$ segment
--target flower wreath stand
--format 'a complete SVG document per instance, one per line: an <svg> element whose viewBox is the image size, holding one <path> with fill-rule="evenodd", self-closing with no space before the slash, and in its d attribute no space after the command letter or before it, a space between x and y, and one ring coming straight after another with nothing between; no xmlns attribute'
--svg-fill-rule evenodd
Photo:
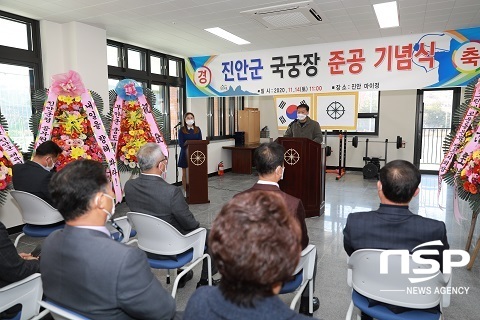
<svg viewBox="0 0 480 320"><path fill-rule="evenodd" d="M114 91L110 91L110 100L111 108L107 117L107 125L110 129L110 140L115 149L115 154L120 172L131 172L131 177L140 172L136 155L139 149L145 144L151 142L157 143L160 147L165 157L168 157L168 148L161 130L162 116L159 112L151 107L155 102L155 94L147 88L142 88L136 80L128 79L124 79L119 82Z"/></svg>
<svg viewBox="0 0 480 320"><path fill-rule="evenodd" d="M7 196L12 188L11 182L12 180L12 166L15 164L22 163L24 162L23 157L21 153L17 147L10 138L7 133L8 127L7 122L3 115L0 112L0 205L4 204L7 198Z"/></svg>
<svg viewBox="0 0 480 320"><path fill-rule="evenodd" d="M107 168L117 201L121 201L123 197L120 182L115 154L108 136L104 128L102 117L97 107L102 108L103 103L99 95L86 89L82 82L79 74L74 71L69 71L68 73L55 75L51 86L48 90L39 90L33 96L33 107L38 111L32 115L30 126L36 138L31 151L35 150L38 145L47 140L52 140L64 150L58 158L56 165L57 170L61 170L66 164L78 159L90 159L104 163ZM43 99L44 103L40 104Z"/></svg>
<svg viewBox="0 0 480 320"><path fill-rule="evenodd" d="M463 218L458 207L458 198L467 201L472 211L472 218L465 248L467 252L470 250L477 219L480 208L480 125L480 77L476 76L472 81L465 89L465 102L460 105L453 116L453 123L457 130L452 132L445 138L444 145L445 156L440 166L439 173L439 191L442 178L448 184L455 187L454 215L457 221ZM470 270L480 250L480 238L479 238L472 253L467 269Z"/></svg>

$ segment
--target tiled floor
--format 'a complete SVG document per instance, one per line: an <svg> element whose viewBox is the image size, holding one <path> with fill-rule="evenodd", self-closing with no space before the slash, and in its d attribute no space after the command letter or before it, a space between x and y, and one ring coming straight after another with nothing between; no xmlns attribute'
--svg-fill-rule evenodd
<svg viewBox="0 0 480 320"><path fill-rule="evenodd" d="M317 246L318 262L315 295L319 297L321 306L314 316L323 319L344 319L349 305L351 292L346 283L347 270L346 266L347 256L344 251L342 231L349 213L374 209L378 208L378 199L376 189L376 180L364 180L361 173L350 172L337 182L333 174L327 174L326 191L326 213L320 217L307 219L307 225L311 242ZM466 213L466 220L457 223L453 217L453 194L451 188L443 187L439 199L445 210L439 208L437 200L437 177L423 175L420 194L411 204L412 211L424 216L444 221L447 225L448 237L451 248L464 250L471 216ZM223 204L231 199L233 195L250 187L257 179L255 175L243 175L228 173L221 177L213 177L209 179L209 204L191 205L190 208L203 227L209 227ZM445 319L480 319L480 257L471 271L461 268L454 269L453 278L453 286L471 287L467 295L452 295L450 307L444 309ZM194 278L183 289L179 289L176 299L178 310L184 310L189 297L195 289L195 285L199 278L200 267L196 267ZM19 251L31 252L38 241L25 236L20 242ZM167 289L171 291L171 285L165 285L165 271L154 271ZM117 209L118 215L125 214L128 210L125 204L120 204ZM293 295L285 295L281 298L289 303ZM474 240L478 239L479 226Z"/></svg>

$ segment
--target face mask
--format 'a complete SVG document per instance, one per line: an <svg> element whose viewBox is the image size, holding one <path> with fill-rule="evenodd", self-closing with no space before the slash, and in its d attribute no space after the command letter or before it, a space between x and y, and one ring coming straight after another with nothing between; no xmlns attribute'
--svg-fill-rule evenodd
<svg viewBox="0 0 480 320"><path fill-rule="evenodd" d="M159 167L160 167L163 162L164 164L164 172L163 170L161 174L160 174L162 178L162 179L166 180L167 174L167 166L168 164L166 159L165 159L160 162Z"/></svg>
<svg viewBox="0 0 480 320"><path fill-rule="evenodd" d="M282 172L280 180L283 180L285 167L282 167Z"/></svg>
<svg viewBox="0 0 480 320"><path fill-rule="evenodd" d="M307 116L308 115L302 114L297 114L297 119L301 121L305 120Z"/></svg>
<svg viewBox="0 0 480 320"><path fill-rule="evenodd" d="M48 158L47 161L47 166L42 166L45 170L50 171L53 169L55 164L51 158L49 158L52 162L51 166L48 165Z"/></svg>
<svg viewBox="0 0 480 320"><path fill-rule="evenodd" d="M112 220L113 220L113 216L115 212L115 199L109 195L105 193L102 194L112 200L112 207L111 212L109 212L105 209L103 209L101 210L107 214L106 223L109 219Z"/></svg>
<svg viewBox="0 0 480 320"><path fill-rule="evenodd" d="M194 120L186 120L186 124L189 126L192 126L194 124Z"/></svg>

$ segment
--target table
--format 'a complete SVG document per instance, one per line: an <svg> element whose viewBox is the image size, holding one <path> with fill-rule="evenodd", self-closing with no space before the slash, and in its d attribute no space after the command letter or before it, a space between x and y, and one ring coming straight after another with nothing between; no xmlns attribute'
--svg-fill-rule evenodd
<svg viewBox="0 0 480 320"><path fill-rule="evenodd" d="M260 144L255 144L240 146L224 146L221 148L233 151L232 152L232 173L248 174L252 174L253 158L253 154L255 150Z"/></svg>

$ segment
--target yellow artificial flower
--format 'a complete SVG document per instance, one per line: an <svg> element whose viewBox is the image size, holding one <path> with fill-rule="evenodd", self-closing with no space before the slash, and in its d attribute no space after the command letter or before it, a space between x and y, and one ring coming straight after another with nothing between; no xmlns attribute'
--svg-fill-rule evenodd
<svg viewBox="0 0 480 320"><path fill-rule="evenodd" d="M135 110L137 111L133 111L129 112L128 117L128 122L130 126L135 126L140 123L142 119L141 118L140 110Z"/></svg>
<svg viewBox="0 0 480 320"><path fill-rule="evenodd" d="M8 175L11 176L12 176L12 168L8 168Z"/></svg>
<svg viewBox="0 0 480 320"><path fill-rule="evenodd" d="M65 133L70 134L74 133L72 132L77 132L81 133L83 129L82 124L84 120L84 116L83 118L80 114L72 114L64 112L59 118L61 119L60 123L64 126Z"/></svg>
<svg viewBox="0 0 480 320"><path fill-rule="evenodd" d="M132 148L133 149L129 149L128 152L129 155L135 155L136 154L136 150Z"/></svg>
<svg viewBox="0 0 480 320"><path fill-rule="evenodd" d="M473 158L476 159L480 158L480 150L477 150L473 152Z"/></svg>
<svg viewBox="0 0 480 320"><path fill-rule="evenodd" d="M58 95L58 100L59 100L68 104L71 104L74 100L74 98L70 96L68 96L60 95L59 97Z"/></svg>
<svg viewBox="0 0 480 320"><path fill-rule="evenodd" d="M71 157L74 159L78 159L79 157L83 157L83 156L85 153L84 149L80 147L72 147L71 152Z"/></svg>
<svg viewBox="0 0 480 320"><path fill-rule="evenodd" d="M129 135L134 136L136 132L135 130L129 130Z"/></svg>
<svg viewBox="0 0 480 320"><path fill-rule="evenodd" d="M126 152L127 151L127 147L126 146L122 146L121 150L122 152Z"/></svg>
<svg viewBox="0 0 480 320"><path fill-rule="evenodd" d="M461 177L465 177L466 175L466 169L464 169L466 168L462 169L461 173Z"/></svg>

